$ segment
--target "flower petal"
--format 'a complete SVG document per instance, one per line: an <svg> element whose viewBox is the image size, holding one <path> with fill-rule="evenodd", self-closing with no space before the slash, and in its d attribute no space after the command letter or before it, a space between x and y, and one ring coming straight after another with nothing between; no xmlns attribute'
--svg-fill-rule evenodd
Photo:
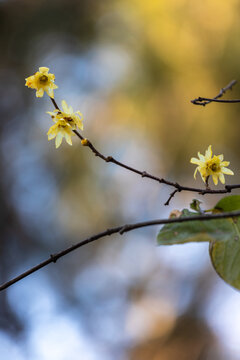
<svg viewBox="0 0 240 360"><path fill-rule="evenodd" d="M220 173L219 175L219 179L223 185L224 183L225 185L225 178L223 173Z"/></svg>
<svg viewBox="0 0 240 360"><path fill-rule="evenodd" d="M76 115L77 113L79 115L81 120L83 119L83 115L80 111L76 111Z"/></svg>
<svg viewBox="0 0 240 360"><path fill-rule="evenodd" d="M50 68L44 67L39 67L39 72L46 74L48 73L49 69Z"/></svg>
<svg viewBox="0 0 240 360"><path fill-rule="evenodd" d="M196 175L198 170L199 170L198 166L195 170L194 175L195 180L196 179Z"/></svg>
<svg viewBox="0 0 240 360"><path fill-rule="evenodd" d="M218 183L218 176L216 175L212 175L213 181L216 186Z"/></svg>
<svg viewBox="0 0 240 360"><path fill-rule="evenodd" d="M66 142L70 145L72 145L72 141L71 136L72 135L66 134L65 135Z"/></svg>
<svg viewBox="0 0 240 360"><path fill-rule="evenodd" d="M230 175L234 175L233 171L231 171L231 170L224 167L222 167L221 170L222 173L225 174Z"/></svg>
<svg viewBox="0 0 240 360"><path fill-rule="evenodd" d="M229 166L230 162L228 161L223 161L222 163L221 161L221 166L225 166L223 167L228 166Z"/></svg>
<svg viewBox="0 0 240 360"><path fill-rule="evenodd" d="M205 162L205 157L199 152L198 151L198 156L201 161Z"/></svg>
<svg viewBox="0 0 240 360"><path fill-rule="evenodd" d="M205 157L206 159L204 160L210 160L212 156L212 147L210 144L209 146L205 153Z"/></svg>
<svg viewBox="0 0 240 360"><path fill-rule="evenodd" d="M69 112L69 110L67 104L65 100L61 100L63 101L61 102L63 111L64 112L68 114Z"/></svg>
<svg viewBox="0 0 240 360"><path fill-rule="evenodd" d="M200 172L201 177L204 183L205 181L206 183L206 177Z"/></svg>
<svg viewBox="0 0 240 360"><path fill-rule="evenodd" d="M46 91L49 97L54 98L54 94L53 89L49 87Z"/></svg>
<svg viewBox="0 0 240 360"><path fill-rule="evenodd" d="M44 91L42 88L36 91L36 97L43 97Z"/></svg>
<svg viewBox="0 0 240 360"><path fill-rule="evenodd" d="M55 141L56 147L57 148L61 145L63 136L62 133L59 132L56 137Z"/></svg>
<svg viewBox="0 0 240 360"><path fill-rule="evenodd" d="M191 158L190 161L192 164L196 164L202 166L204 166L204 162L203 162L200 160L196 158Z"/></svg>

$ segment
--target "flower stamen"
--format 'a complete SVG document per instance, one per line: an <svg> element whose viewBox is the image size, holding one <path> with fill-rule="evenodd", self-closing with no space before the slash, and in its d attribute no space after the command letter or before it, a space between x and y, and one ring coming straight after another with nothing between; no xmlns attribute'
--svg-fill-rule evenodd
<svg viewBox="0 0 240 360"><path fill-rule="evenodd" d="M44 83L46 83L48 81L48 77L45 75L43 75L39 77L39 82Z"/></svg>

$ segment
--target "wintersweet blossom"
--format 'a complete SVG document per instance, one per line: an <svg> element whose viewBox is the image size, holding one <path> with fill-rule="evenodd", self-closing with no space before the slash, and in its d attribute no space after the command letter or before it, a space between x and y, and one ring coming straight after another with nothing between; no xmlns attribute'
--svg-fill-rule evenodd
<svg viewBox="0 0 240 360"><path fill-rule="evenodd" d="M217 185L218 183L218 178L222 184L225 184L225 179L224 174L230 175L234 175L233 171L230 171L232 170L225 168L231 163L227 161L223 161L224 157L222 154L217 156L216 155L212 156L212 147L210 144L209 146L205 153L205 156L199 153L198 151L198 155L199 159L195 158L191 158L190 163L198 165L194 173L194 177L196 180L196 174L198 170L200 174L202 179L205 183L206 183L209 176L212 176L214 184Z"/></svg>
<svg viewBox="0 0 240 360"><path fill-rule="evenodd" d="M36 97L42 97L44 93L44 91L52 98L54 98L54 95L53 90L57 88L58 88L58 86L54 84L55 76L56 75L48 73L49 69L50 68L44 67L40 67L38 72L37 72L33 75L25 79L27 81L26 82L25 86L29 86L28 87L36 90Z"/></svg>
<svg viewBox="0 0 240 360"><path fill-rule="evenodd" d="M55 122L62 119L63 120L65 120L71 127L74 131L77 127L78 128L81 130L83 130L83 125L82 120L83 122L83 116L81 112L79 111L73 112L73 108L70 106L68 106L65 100L61 100L63 101L61 102L63 111L56 109L52 112L46 112L51 115L52 118Z"/></svg>
<svg viewBox="0 0 240 360"><path fill-rule="evenodd" d="M48 136L48 140L55 138L55 144L57 149L61 144L62 142L62 140L65 136L66 142L70 145L72 145L72 140L71 138L74 134L71 127L64 119L60 119L52 126L50 128L47 134Z"/></svg>
<svg viewBox="0 0 240 360"><path fill-rule="evenodd" d="M55 138L56 149L61 145L64 136L69 145L72 145L72 140L71 138L74 134L72 130L76 130L78 128L83 130L83 125L82 123L83 117L80 111L74 112L71 106L68 106L65 100L61 102L63 111L56 109L52 112L46 112L51 115L52 119L55 123L53 126L51 126L47 134L48 136L48 140Z"/></svg>

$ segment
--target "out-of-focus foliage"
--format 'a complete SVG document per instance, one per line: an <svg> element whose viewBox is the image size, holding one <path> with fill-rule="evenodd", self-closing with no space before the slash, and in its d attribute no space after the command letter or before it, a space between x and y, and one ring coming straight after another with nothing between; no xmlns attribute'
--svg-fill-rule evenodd
<svg viewBox="0 0 240 360"><path fill-rule="evenodd" d="M238 183L239 133L239 106L212 104L204 108L193 106L189 100L198 96L213 96L232 79L239 77L239 4L237 0L220 1L145 0L55 0L49 1L9 0L0 2L0 30L1 46L0 69L0 103L1 111L0 134L0 202L0 281L4 281L69 245L89 235L118 224L165 216L170 212L162 205L168 197L169 189L100 161L74 138L72 148L65 144L56 151L52 142L48 142L46 134L51 123L45 111L53 111L51 102L45 97L38 99L24 84L24 79L41 66L49 67L59 87L55 92L55 99L59 105L64 98L74 109L80 109L84 116L84 133L101 151L138 168L193 186L192 169L189 161L192 154L212 143L216 152L225 154L235 174L229 181ZM112 237L87 246L10 288L0 294L0 337L1 359L79 360L79 354L86 359L175 359L177 353L180 360L200 358L221 360L239 358L239 310L231 311L239 301L232 289L219 280L209 263L204 244L156 248L154 242L157 229L147 229L122 237ZM181 208L188 204L191 194L183 193L173 199L172 206ZM204 197L207 208L216 203L216 198ZM240 97L240 87L236 86L228 96Z"/></svg>

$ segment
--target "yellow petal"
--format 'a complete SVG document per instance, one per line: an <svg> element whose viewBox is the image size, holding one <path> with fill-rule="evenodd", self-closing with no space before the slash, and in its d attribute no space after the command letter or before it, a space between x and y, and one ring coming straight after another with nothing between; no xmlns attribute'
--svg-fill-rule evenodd
<svg viewBox="0 0 240 360"><path fill-rule="evenodd" d="M48 137L48 140L51 140L56 137L57 134L52 132L48 133L50 132L47 133Z"/></svg>
<svg viewBox="0 0 240 360"><path fill-rule="evenodd" d="M205 181L206 183L206 177L200 172L201 177L204 183Z"/></svg>
<svg viewBox="0 0 240 360"><path fill-rule="evenodd" d="M56 125L54 125L50 127L47 134L48 136L48 140L50 140L54 138L57 134L57 130Z"/></svg>
<svg viewBox="0 0 240 360"><path fill-rule="evenodd" d="M204 163L200 160L196 158L191 158L190 161L192 164L196 164L199 165L204 166Z"/></svg>
<svg viewBox="0 0 240 360"><path fill-rule="evenodd" d="M221 170L222 173L225 174L230 175L234 175L233 171L231 171L231 170L224 167L222 167Z"/></svg>
<svg viewBox="0 0 240 360"><path fill-rule="evenodd" d="M196 179L196 175L198 170L198 166L195 170L194 175L195 180Z"/></svg>
<svg viewBox="0 0 240 360"><path fill-rule="evenodd" d="M221 161L221 166L225 166L223 167L228 166L229 166L230 162L228 161L223 161L222 163Z"/></svg>
<svg viewBox="0 0 240 360"><path fill-rule="evenodd" d="M220 172L219 176L219 180L220 180L222 184L225 184L225 178L222 172L221 174Z"/></svg>
<svg viewBox="0 0 240 360"><path fill-rule="evenodd" d="M46 90L46 91L49 97L54 98L54 94L53 89L49 88Z"/></svg>
<svg viewBox="0 0 240 360"><path fill-rule="evenodd" d="M55 118L57 116L55 112L53 112L47 111L46 113L50 115L50 116Z"/></svg>
<svg viewBox="0 0 240 360"><path fill-rule="evenodd" d="M36 91L36 97L43 97L44 91L42 88Z"/></svg>
<svg viewBox="0 0 240 360"><path fill-rule="evenodd" d="M217 185L218 183L218 176L216 175L214 175L212 176L214 184Z"/></svg>
<svg viewBox="0 0 240 360"><path fill-rule="evenodd" d="M65 135L66 140L69 145L72 145L72 140L70 135L68 134Z"/></svg>
<svg viewBox="0 0 240 360"><path fill-rule="evenodd" d="M62 100L61 105L62 103L62 106L63 112L68 113L68 108L67 104L65 100Z"/></svg>
<svg viewBox="0 0 240 360"><path fill-rule="evenodd" d="M209 146L205 153L205 158L208 160L210 160L212 156L212 147L210 144Z"/></svg>
<svg viewBox="0 0 240 360"><path fill-rule="evenodd" d="M61 145L63 136L61 133L58 133L55 140L56 148L57 148Z"/></svg>
<svg viewBox="0 0 240 360"><path fill-rule="evenodd" d="M31 76L25 79L26 81L25 86L31 87L34 81L34 76Z"/></svg>
<svg viewBox="0 0 240 360"><path fill-rule="evenodd" d="M77 113L82 121L83 119L83 115L80 111L76 111L76 115Z"/></svg>
<svg viewBox="0 0 240 360"><path fill-rule="evenodd" d="M199 152L198 151L198 156L200 160L204 162L205 161L205 157Z"/></svg>
<svg viewBox="0 0 240 360"><path fill-rule="evenodd" d="M39 71L43 73L48 73L49 69L50 68L44 67L39 67Z"/></svg>

